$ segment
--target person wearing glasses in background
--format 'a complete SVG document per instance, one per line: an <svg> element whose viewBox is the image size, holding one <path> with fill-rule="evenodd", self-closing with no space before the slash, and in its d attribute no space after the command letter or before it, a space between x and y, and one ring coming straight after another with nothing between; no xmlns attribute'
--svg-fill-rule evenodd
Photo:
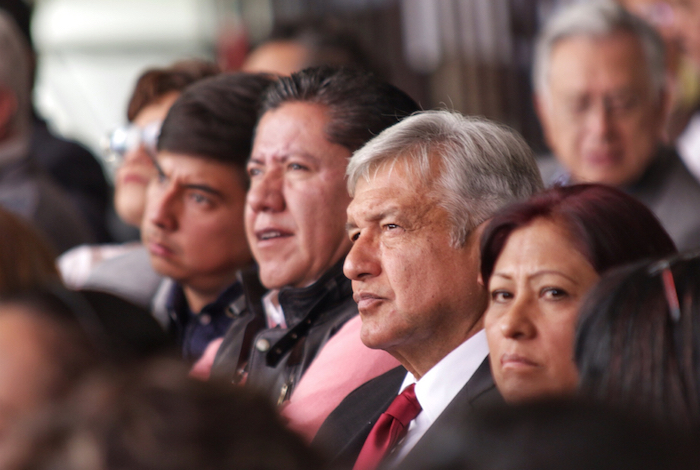
<svg viewBox="0 0 700 470"><path fill-rule="evenodd" d="M700 242L700 218L696 207L700 199L700 186L678 156L676 150L663 144L669 94L664 63L665 54L663 40L649 25L611 1L577 2L560 10L547 24L540 34L535 51L533 74L536 106L547 142L555 157L542 160L540 166L545 184L600 183L621 189L650 207L680 250L695 248Z"/></svg>
<svg viewBox="0 0 700 470"><path fill-rule="evenodd" d="M136 228L140 227L145 207L146 189L149 182L157 173L153 160L161 125L171 106L186 87L200 79L217 74L219 70L215 64L198 60L180 61L167 68L146 70L138 79L127 109L128 124L117 129L110 135L106 144L106 160L115 170L114 204L117 215L126 225ZM57 262L66 286L77 289L83 287L115 289L136 303L148 308L150 300L161 279L150 267L147 253L139 242L115 244L82 245L63 254ZM116 271L114 265L96 269L104 260L118 258L120 264L139 266L143 269L128 269L133 272L143 273L151 280L140 278L139 284L144 288L141 294L133 296L133 289L122 289L114 285L115 280L110 273Z"/></svg>

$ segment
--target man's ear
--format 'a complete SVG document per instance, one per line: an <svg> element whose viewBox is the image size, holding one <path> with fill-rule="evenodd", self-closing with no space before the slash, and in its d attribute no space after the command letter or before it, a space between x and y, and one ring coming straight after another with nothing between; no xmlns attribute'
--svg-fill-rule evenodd
<svg viewBox="0 0 700 470"><path fill-rule="evenodd" d="M482 287L486 288L481 272L479 272L477 278L477 283Z"/></svg>

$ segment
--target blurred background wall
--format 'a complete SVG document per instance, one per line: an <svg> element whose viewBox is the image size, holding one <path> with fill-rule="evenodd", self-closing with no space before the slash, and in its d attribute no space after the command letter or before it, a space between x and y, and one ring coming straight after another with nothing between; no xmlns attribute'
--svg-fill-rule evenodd
<svg viewBox="0 0 700 470"><path fill-rule="evenodd" d="M521 131L537 151L542 149L540 132L531 104L529 74L533 39L539 26L552 9L566 0L35 0L32 31L38 55L36 98L37 108L61 134L81 141L98 153L102 136L124 121L126 102L137 75L147 67L167 65L180 58L205 57L217 60L231 70L239 67L249 49L266 38L277 24L310 18L333 22L356 35L378 73L409 93L426 108L439 107L453 108L467 114L483 115L506 123Z"/></svg>

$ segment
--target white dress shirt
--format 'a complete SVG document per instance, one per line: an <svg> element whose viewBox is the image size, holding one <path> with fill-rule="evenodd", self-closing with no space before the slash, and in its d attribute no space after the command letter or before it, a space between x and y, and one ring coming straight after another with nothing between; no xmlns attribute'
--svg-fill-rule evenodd
<svg viewBox="0 0 700 470"><path fill-rule="evenodd" d="M410 424L407 435L394 450L394 455L390 458L393 464L397 464L410 451L449 404L470 379L474 373L488 355L488 347L485 331L481 330L452 351L433 367L418 381L409 371L401 386L399 393L412 383L416 383L415 388L415 393L422 410Z"/></svg>
<svg viewBox="0 0 700 470"><path fill-rule="evenodd" d="M273 328L279 326L282 328L286 328L286 321L282 307L279 302L279 290L272 290L265 294L262 298L263 305L266 316L267 324L267 328Z"/></svg>
<svg viewBox="0 0 700 470"><path fill-rule="evenodd" d="M696 179L700 180L700 112L696 112L691 118L685 129L678 138L676 142L676 148L683 161L690 172L694 175Z"/></svg>

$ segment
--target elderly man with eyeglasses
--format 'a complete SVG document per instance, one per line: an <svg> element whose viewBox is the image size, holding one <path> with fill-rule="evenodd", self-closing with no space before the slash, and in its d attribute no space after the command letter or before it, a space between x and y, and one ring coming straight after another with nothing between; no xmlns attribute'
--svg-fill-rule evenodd
<svg viewBox="0 0 700 470"><path fill-rule="evenodd" d="M692 248L700 244L700 213L696 210L700 197L700 186L680 160L675 150L663 145L668 95L664 64L664 46L661 38L651 27L613 2L580 2L561 11L548 22L538 40L533 73L536 106L547 142L555 157L541 165L545 182L572 183L590 182L606 184L622 189L648 206L654 212L680 249Z"/></svg>

